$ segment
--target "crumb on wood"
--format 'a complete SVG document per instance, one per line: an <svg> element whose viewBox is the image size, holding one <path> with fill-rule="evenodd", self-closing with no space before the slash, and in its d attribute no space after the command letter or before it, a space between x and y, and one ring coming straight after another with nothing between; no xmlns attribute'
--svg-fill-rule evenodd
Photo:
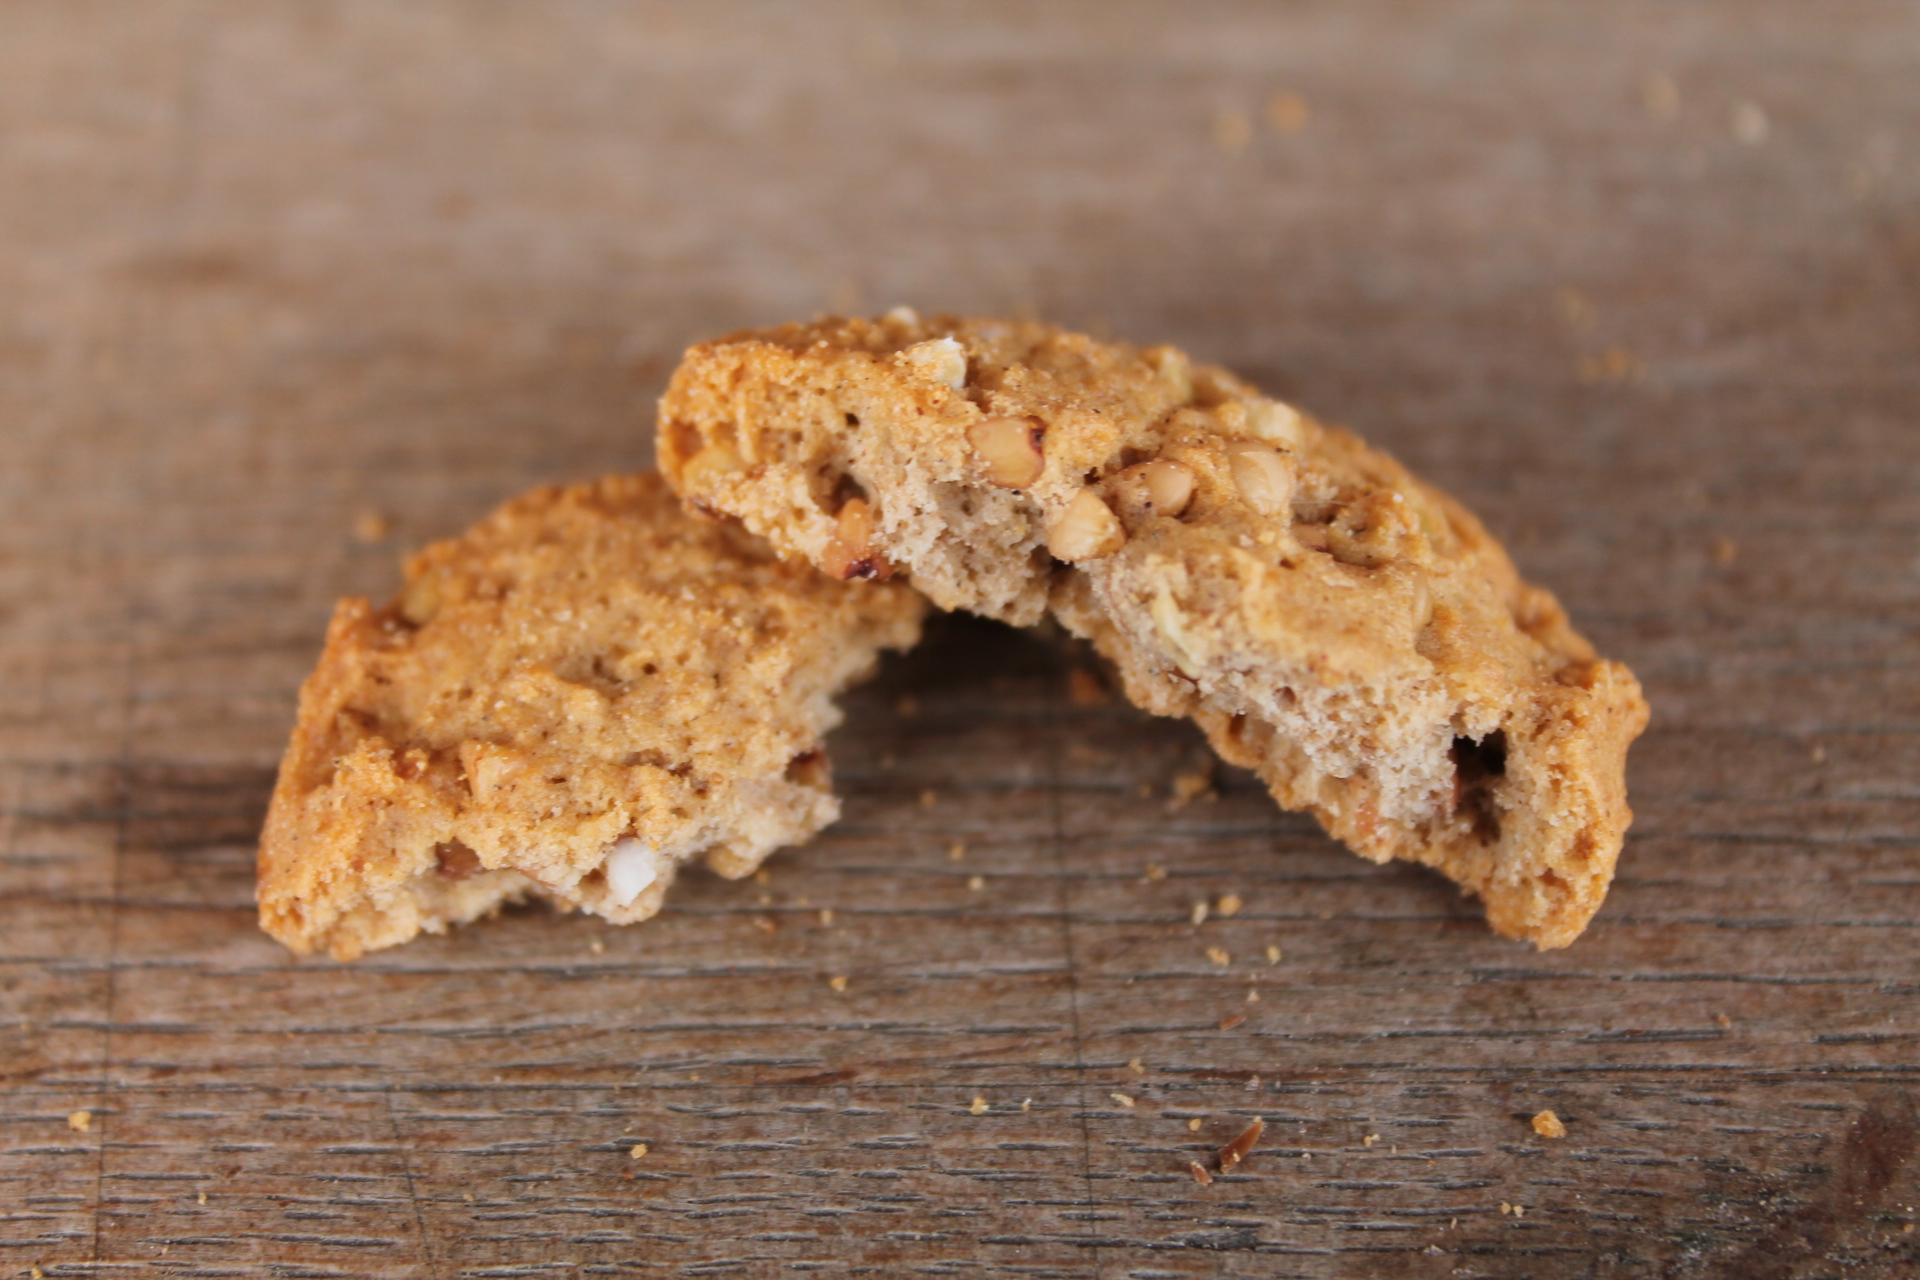
<svg viewBox="0 0 1920 1280"><path fill-rule="evenodd" d="M369 509L360 512L355 518L353 524L353 532L356 539L364 544L375 544L385 540L393 533L393 520L385 513L379 510Z"/></svg>
<svg viewBox="0 0 1920 1280"><path fill-rule="evenodd" d="M970 877L967 882L967 886L970 891L980 891L984 889L985 881L983 876L977 874Z"/></svg>
<svg viewBox="0 0 1920 1280"><path fill-rule="evenodd" d="M1212 1185L1213 1177L1199 1161L1188 1161L1188 1167L1189 1171L1195 1182L1203 1187Z"/></svg>
<svg viewBox="0 0 1920 1280"><path fill-rule="evenodd" d="M1730 1029L1732 1025L1731 1019L1724 1013L1718 1013L1715 1018L1716 1022L1724 1029Z"/></svg>
<svg viewBox="0 0 1920 1280"><path fill-rule="evenodd" d="M1231 963L1231 954L1222 948L1216 946L1207 948L1205 953L1209 961L1218 967L1228 967Z"/></svg>
<svg viewBox="0 0 1920 1280"><path fill-rule="evenodd" d="M1230 1031L1247 1022L1247 1015L1242 1013L1231 1015L1220 1020L1218 1027L1220 1031Z"/></svg>
<svg viewBox="0 0 1920 1280"><path fill-rule="evenodd" d="M1189 1131L1197 1132L1201 1129L1203 1121L1201 1117L1195 1117L1189 1120L1188 1127Z"/></svg>
<svg viewBox="0 0 1920 1280"><path fill-rule="evenodd" d="M1189 918L1192 925L1197 927L1203 924L1209 916L1210 908L1208 903L1203 900L1195 902L1192 906Z"/></svg>
<svg viewBox="0 0 1920 1280"><path fill-rule="evenodd" d="M1218 797L1212 788L1211 773L1200 771L1192 771L1176 775L1171 784L1168 808L1171 813L1178 811L1197 798L1213 799Z"/></svg>
<svg viewBox="0 0 1920 1280"><path fill-rule="evenodd" d="M590 939L589 946L590 952L596 955L605 953L605 945L604 941L598 938Z"/></svg>
<svg viewBox="0 0 1920 1280"><path fill-rule="evenodd" d="M1274 945L1270 945L1265 948L1265 953L1267 960L1270 965L1277 965L1282 958L1283 953L1281 947Z"/></svg>
<svg viewBox="0 0 1920 1280"><path fill-rule="evenodd" d="M849 980L846 975L833 975L829 980L829 987L836 992L844 992L848 989Z"/></svg>
<svg viewBox="0 0 1920 1280"><path fill-rule="evenodd" d="M1266 116L1268 125L1274 132L1282 134L1294 134L1304 129L1310 118L1310 109L1305 99L1296 92L1282 90L1273 94L1267 103Z"/></svg>
<svg viewBox="0 0 1920 1280"><path fill-rule="evenodd" d="M755 870L753 877L756 883L763 885L768 884L771 878L771 874L770 870L763 866Z"/></svg>
<svg viewBox="0 0 1920 1280"><path fill-rule="evenodd" d="M989 1105L983 1096L976 1095L969 1104L968 1109L969 1113L977 1117L989 1111Z"/></svg>
<svg viewBox="0 0 1920 1280"><path fill-rule="evenodd" d="M1222 1173L1228 1172L1242 1162L1261 1138L1265 1127L1264 1119L1256 1117L1248 1126L1219 1152L1219 1167Z"/></svg>
<svg viewBox="0 0 1920 1280"><path fill-rule="evenodd" d="M1092 671L1076 667L1068 672L1068 691L1070 700L1074 706L1089 707L1101 705L1108 701L1109 693L1103 681Z"/></svg>
<svg viewBox="0 0 1920 1280"><path fill-rule="evenodd" d="M778 922L770 916L761 915L755 917L755 927L764 933L771 935L778 931Z"/></svg>
<svg viewBox="0 0 1920 1280"><path fill-rule="evenodd" d="M67 1118L70 1129L77 1132L89 1132L93 1115L88 1109L71 1112Z"/></svg>
<svg viewBox="0 0 1920 1280"><path fill-rule="evenodd" d="M1249 989L1246 996L1246 1003L1259 1003L1261 998L1258 989Z"/></svg>
<svg viewBox="0 0 1920 1280"><path fill-rule="evenodd" d="M1560 1139L1567 1136L1567 1128L1555 1112L1549 1109L1540 1112L1533 1116L1531 1122L1533 1130L1540 1136L1551 1139Z"/></svg>
<svg viewBox="0 0 1920 1280"><path fill-rule="evenodd" d="M832 909L828 908L821 908L817 914L817 918L820 925L824 927L830 927L834 921L834 913Z"/></svg>
<svg viewBox="0 0 1920 1280"><path fill-rule="evenodd" d="M950 860L958 862L964 860L968 851L965 842L955 841L949 847L947 853Z"/></svg>
<svg viewBox="0 0 1920 1280"><path fill-rule="evenodd" d="M636 1160L643 1158L649 1153L649 1145L643 1142L635 1144L630 1148L629 1153L630 1158Z"/></svg>
<svg viewBox="0 0 1920 1280"><path fill-rule="evenodd" d="M1214 912L1224 918L1229 918L1237 914L1243 908L1243 900L1237 893L1229 892L1219 896L1214 905Z"/></svg>
<svg viewBox="0 0 1920 1280"><path fill-rule="evenodd" d="M1143 876L1143 882L1159 882L1165 880L1167 874L1164 867L1156 863L1148 863Z"/></svg>
<svg viewBox="0 0 1920 1280"><path fill-rule="evenodd" d="M1138 1057L1133 1057L1127 1064L1130 1071L1137 1075L1144 1075L1146 1070L1143 1064L1142 1059Z"/></svg>
<svg viewBox="0 0 1920 1280"><path fill-rule="evenodd" d="M1030 1112L1032 1107L1033 1099L1029 1097L1023 1100L1021 1107L1022 1112Z"/></svg>
<svg viewBox="0 0 1920 1280"><path fill-rule="evenodd" d="M1109 1096L1123 1108L1132 1109L1136 1106L1136 1099L1128 1094L1113 1092Z"/></svg>
<svg viewBox="0 0 1920 1280"><path fill-rule="evenodd" d="M926 789L921 792L918 799L920 806L924 808L934 808L938 801L937 792L932 789Z"/></svg>
<svg viewBox="0 0 1920 1280"><path fill-rule="evenodd" d="M1380 1135L1376 1133L1365 1136L1362 1140L1363 1147L1371 1149L1379 1140Z"/></svg>

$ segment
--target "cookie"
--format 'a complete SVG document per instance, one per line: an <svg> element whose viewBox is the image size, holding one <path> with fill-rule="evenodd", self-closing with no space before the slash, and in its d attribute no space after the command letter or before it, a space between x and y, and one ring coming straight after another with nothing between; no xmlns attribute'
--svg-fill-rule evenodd
<svg viewBox="0 0 1920 1280"><path fill-rule="evenodd" d="M938 605L1030 625L1049 612L1114 663L1133 702L1156 714L1193 718L1223 758L1257 772L1283 807L1312 812L1333 835L1370 860L1406 859L1435 867L1482 898L1494 929L1551 948L1571 942L1602 903L1630 817L1623 784L1626 749L1646 724L1647 707L1629 670L1597 657L1548 592L1527 583L1473 515L1384 454L1166 346L1141 350L1031 323L919 318L903 309L877 321L831 319L732 336L691 348L660 405L661 469L694 508L728 516L840 578L904 576Z"/></svg>
<svg viewBox="0 0 1920 1280"><path fill-rule="evenodd" d="M915 643L924 604L904 585L831 581L736 527L690 517L656 474L536 490L509 503L461 537L432 545L407 563L405 590L384 609L353 598L338 604L320 662L302 689L297 723L276 782L259 854L259 902L263 928L299 953L322 949L342 960L483 915L513 899L536 898L624 923L654 915L679 865L697 856L726 877L747 875L775 848L804 842L838 815L822 738L840 720L832 695L872 670L881 650Z"/></svg>

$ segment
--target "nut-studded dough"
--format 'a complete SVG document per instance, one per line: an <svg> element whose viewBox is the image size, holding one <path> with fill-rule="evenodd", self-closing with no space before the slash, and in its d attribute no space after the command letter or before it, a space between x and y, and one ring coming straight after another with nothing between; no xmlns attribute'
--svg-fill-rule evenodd
<svg viewBox="0 0 1920 1280"><path fill-rule="evenodd" d="M1371 860L1408 859L1434 866L1483 898L1495 929L1549 948L1571 942L1602 903L1630 817L1624 793L1624 755L1648 717L1638 684L1624 666L1597 658L1547 591L1528 585L1471 513L1379 452L1167 347L1139 350L1030 323L920 318L901 310L880 321L832 319L725 338L690 349L661 404L659 453L665 474L696 509L733 515L780 547L841 573L900 571L936 603L1027 625L1050 611L1117 665L1131 700L1155 713L1195 718L1222 757L1256 771L1284 807L1312 811L1334 835ZM845 555L839 515L856 502L862 554Z"/></svg>
<svg viewBox="0 0 1920 1280"><path fill-rule="evenodd" d="M529 492L458 538L434 544L409 561L403 593L383 610L354 598L338 605L320 662L302 690L299 716L274 793L258 859L262 926L297 952L324 949L340 960L481 916L508 900L531 896L624 923L652 916L680 863L699 855L724 876L747 875L776 847L803 842L838 815L821 738L840 718L831 695L872 669L882 648L907 648L917 639L923 603L901 584L838 582L786 560L743 530L688 516L656 474Z"/></svg>

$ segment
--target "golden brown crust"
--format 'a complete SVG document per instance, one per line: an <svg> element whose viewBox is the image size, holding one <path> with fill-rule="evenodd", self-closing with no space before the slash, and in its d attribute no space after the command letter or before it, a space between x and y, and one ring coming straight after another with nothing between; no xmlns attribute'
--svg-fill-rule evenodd
<svg viewBox="0 0 1920 1280"><path fill-rule="evenodd" d="M1159 714L1194 717L1224 757L1257 771L1285 807L1308 810L1364 857L1409 859L1436 867L1483 898L1495 929L1549 948L1575 938L1603 899L1629 818L1623 784L1625 749L1644 726L1647 708L1629 671L1596 657L1548 593L1522 581L1501 548L1463 507L1347 433L1323 426L1168 347L1141 350L1033 324L900 315L876 321L834 319L729 337L691 349L661 404L662 470L694 507L735 516L786 551L841 570L855 561L834 549L840 514L855 502L868 563L903 573L937 604L1029 624L1048 611L1115 663L1134 702Z"/></svg>
<svg viewBox="0 0 1920 1280"><path fill-rule="evenodd" d="M881 647L905 648L917 638L922 602L900 585L834 583L734 527L687 516L657 475L640 475L527 493L458 538L432 545L409 561L403 593L384 610L353 598L338 605L320 662L302 690L299 718L280 771L259 853L259 897L263 927L297 952L323 948L341 960L482 915L506 901L530 895L625 922L653 914L678 864L698 854L726 876L746 875L775 847L803 841L837 815L820 740L839 718L830 696L871 668Z"/></svg>

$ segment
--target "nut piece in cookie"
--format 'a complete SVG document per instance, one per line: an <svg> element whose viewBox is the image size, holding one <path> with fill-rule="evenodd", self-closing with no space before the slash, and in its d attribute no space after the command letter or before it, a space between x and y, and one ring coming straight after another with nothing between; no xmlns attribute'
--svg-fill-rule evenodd
<svg viewBox="0 0 1920 1280"><path fill-rule="evenodd" d="M899 584L833 582L735 527L686 515L658 475L531 491L458 538L432 545L408 563L406 588L383 610L353 598L338 605L320 662L302 690L299 716L273 795L258 861L262 927L296 951L326 950L340 960L478 917L527 896L626 923L653 915L680 864L699 856L727 877L749 874L776 847L803 842L838 815L821 740L840 718L830 697L872 669L882 648L908 648L917 638L923 602Z"/></svg>
<svg viewBox="0 0 1920 1280"><path fill-rule="evenodd" d="M834 570L881 563L941 605L1029 625L1049 612L1115 664L1131 700L1154 713L1193 717L1225 759L1256 771L1284 807L1312 811L1333 834L1373 861L1402 858L1436 867L1482 898L1496 930L1552 948L1573 940L1602 903L1630 817L1624 793L1624 758L1648 713L1632 673L1595 655L1548 593L1522 581L1503 551L1470 513L1384 454L1168 347L1136 349L1032 323L921 317L902 311L877 321L831 319L736 335L690 349L660 406L659 458L669 479L696 508L735 517L785 551ZM862 495L856 557L841 526L845 494Z"/></svg>

